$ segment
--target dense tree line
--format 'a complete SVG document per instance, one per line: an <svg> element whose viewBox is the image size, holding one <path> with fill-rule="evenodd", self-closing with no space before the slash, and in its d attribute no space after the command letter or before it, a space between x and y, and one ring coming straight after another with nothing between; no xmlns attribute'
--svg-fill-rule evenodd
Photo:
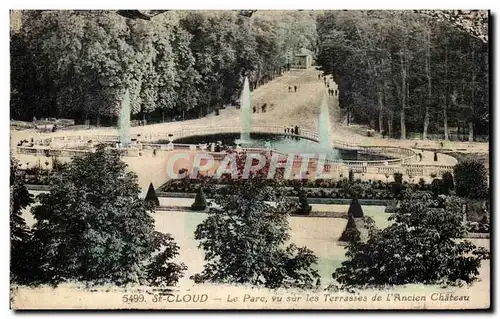
<svg viewBox="0 0 500 319"><path fill-rule="evenodd" d="M392 136L406 138L407 132L420 132L425 139L430 133L442 133L447 140L453 131L468 135L469 141L477 134L488 134L489 114L488 43L448 21L409 11L330 11L318 17L318 62L327 73L333 73L340 90L340 106L345 109L348 120L369 125Z"/></svg>
<svg viewBox="0 0 500 319"><path fill-rule="evenodd" d="M11 115L13 119L30 120L34 117L59 117L74 118L78 121L89 120L95 123L115 122L122 97L126 89L130 90L133 117L160 121L175 118L188 118L202 116L238 99L244 76L248 76L253 89L284 72L291 61L292 54L302 47L313 49L316 44L316 28L314 12L282 12L260 11L249 17L240 14L236 11L172 11L157 15L149 21L129 19L119 15L114 11L55 11L23 11L11 36Z"/></svg>

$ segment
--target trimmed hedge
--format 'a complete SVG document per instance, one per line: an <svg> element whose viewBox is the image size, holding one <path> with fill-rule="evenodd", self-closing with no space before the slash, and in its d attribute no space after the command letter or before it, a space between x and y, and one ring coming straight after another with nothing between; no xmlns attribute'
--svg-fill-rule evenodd
<svg viewBox="0 0 500 319"><path fill-rule="evenodd" d="M207 208L207 204L206 197L204 193L202 188L200 188L196 195L194 203L191 205L191 209L197 211L202 211L206 209Z"/></svg>

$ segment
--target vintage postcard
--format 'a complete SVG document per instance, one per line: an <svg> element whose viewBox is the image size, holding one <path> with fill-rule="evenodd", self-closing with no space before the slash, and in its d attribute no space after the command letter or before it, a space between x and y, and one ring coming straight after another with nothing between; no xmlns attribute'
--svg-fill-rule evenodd
<svg viewBox="0 0 500 319"><path fill-rule="evenodd" d="M490 309L490 129L489 10L238 10L204 11L153 10L14 10L10 11L10 308L14 309L305 309L409 309L413 310Z"/></svg>

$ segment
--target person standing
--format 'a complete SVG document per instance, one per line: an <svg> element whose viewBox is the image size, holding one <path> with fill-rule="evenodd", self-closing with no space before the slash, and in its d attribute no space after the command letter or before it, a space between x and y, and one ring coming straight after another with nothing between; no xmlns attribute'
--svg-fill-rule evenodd
<svg viewBox="0 0 500 319"><path fill-rule="evenodd" d="M294 89L294 91L297 92L297 86L295 84Z"/></svg>

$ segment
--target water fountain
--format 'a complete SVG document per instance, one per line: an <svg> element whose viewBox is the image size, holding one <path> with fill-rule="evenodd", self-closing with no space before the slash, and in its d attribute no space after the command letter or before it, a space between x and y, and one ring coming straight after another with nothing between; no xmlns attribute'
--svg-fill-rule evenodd
<svg viewBox="0 0 500 319"><path fill-rule="evenodd" d="M324 96L320 107L320 111L318 119L318 129L319 143L322 148L329 149L331 148L330 143L330 119L328 106L326 96Z"/></svg>
<svg viewBox="0 0 500 319"><path fill-rule="evenodd" d="M249 82L247 77L245 77L243 89L240 100L241 112L241 129L242 127L239 143L245 143L250 141L251 119L252 114L251 105L251 98L250 93Z"/></svg>
<svg viewBox="0 0 500 319"><path fill-rule="evenodd" d="M120 147L125 148L129 146L130 140L130 94L128 89L127 89L124 96L121 104L121 108L119 116L119 137Z"/></svg>
<svg viewBox="0 0 500 319"><path fill-rule="evenodd" d="M330 116L329 112L329 108L326 96L324 94L320 108L320 112L318 118L318 127L319 147L320 153L326 153L328 159L338 159L338 153L333 147L330 136L331 136Z"/></svg>

